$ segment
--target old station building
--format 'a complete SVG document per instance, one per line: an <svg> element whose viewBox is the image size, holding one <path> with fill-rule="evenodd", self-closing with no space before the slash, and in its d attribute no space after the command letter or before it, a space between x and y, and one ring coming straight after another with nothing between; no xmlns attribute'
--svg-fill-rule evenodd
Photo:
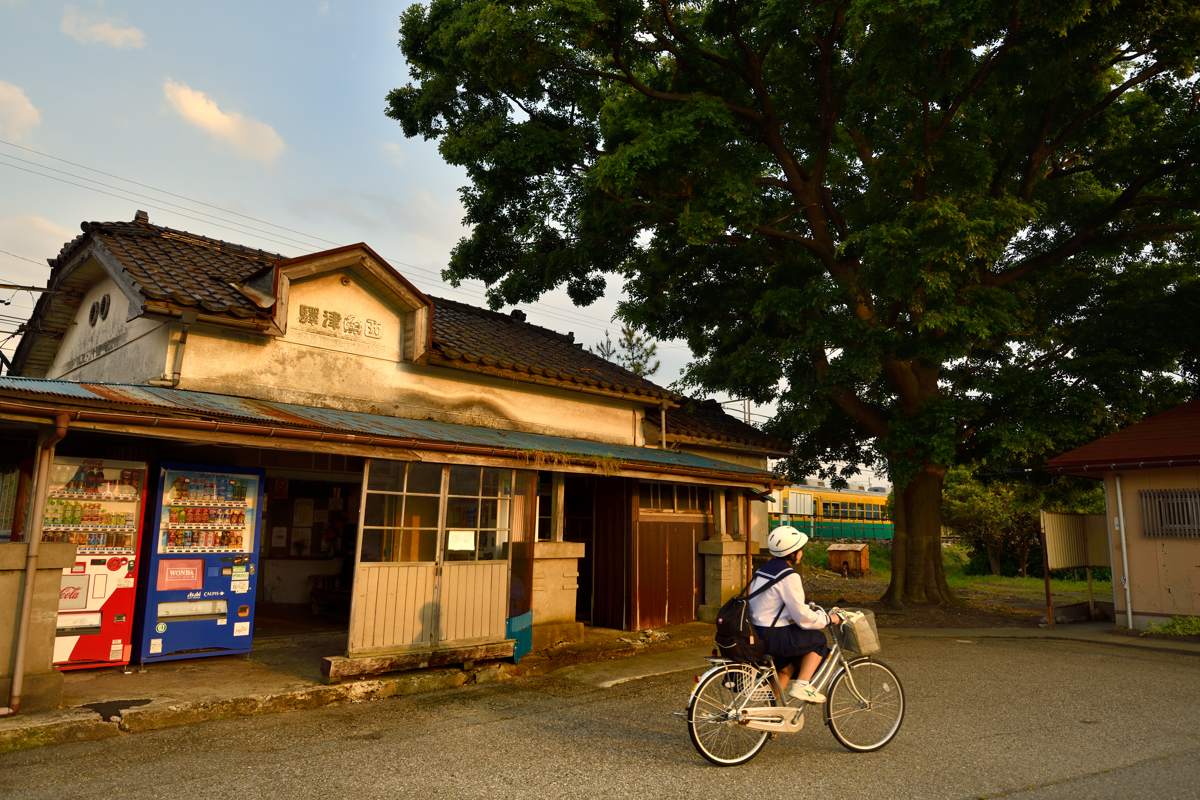
<svg viewBox="0 0 1200 800"><path fill-rule="evenodd" d="M277 624L344 631L344 647L327 654L325 669L332 678L415 665L515 655L581 634L583 625L636 630L689 621L710 613L744 580L748 554L766 534L767 460L780 446L711 403L692 403L585 350L573 337L527 323L519 310L505 315L424 294L364 243L290 258L155 225L140 211L132 222L92 222L52 260L49 282L0 388L0 412L5 448L0 537L23 542L72 520L71 492L103 479L109 492L130 479L124 470L107 479L97 460L146 465L142 520L121 523L141 531L141 561L155 548L221 550L229 534L176 533L175 528L204 528L166 496L180 497L179 483L161 483L161 464L183 464L204 474L247 469L262 477L256 564L229 558L221 572L233 593L258 602L253 622L233 620L249 636ZM147 631L222 614L225 603L191 598L154 607L141 592L136 612ZM49 487L34 480L41 460L85 465ZM231 518L220 506L246 487L224 488L208 490L215 520ZM79 625L107 626L99 613ZM129 551L128 580L137 572Z"/></svg>

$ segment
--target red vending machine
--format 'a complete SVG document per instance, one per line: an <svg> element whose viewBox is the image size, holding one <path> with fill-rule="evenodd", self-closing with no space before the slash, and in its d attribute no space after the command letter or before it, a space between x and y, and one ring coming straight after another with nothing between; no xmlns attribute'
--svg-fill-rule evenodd
<svg viewBox="0 0 1200 800"><path fill-rule="evenodd" d="M53 662L61 670L123 665L130 661L136 591L137 562L145 498L146 464L102 459L56 457L51 469L43 527L42 541L76 544L76 563L63 571Z"/></svg>

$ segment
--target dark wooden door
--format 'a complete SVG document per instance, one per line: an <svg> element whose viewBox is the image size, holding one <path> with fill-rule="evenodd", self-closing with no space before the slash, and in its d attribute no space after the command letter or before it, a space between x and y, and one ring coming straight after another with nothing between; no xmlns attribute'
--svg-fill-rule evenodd
<svg viewBox="0 0 1200 800"><path fill-rule="evenodd" d="M618 478L596 478L594 495L595 501L593 544L591 553L592 595L591 621L594 626L625 629L634 625L631 609L628 603L631 565L630 553L634 493L631 480Z"/></svg>

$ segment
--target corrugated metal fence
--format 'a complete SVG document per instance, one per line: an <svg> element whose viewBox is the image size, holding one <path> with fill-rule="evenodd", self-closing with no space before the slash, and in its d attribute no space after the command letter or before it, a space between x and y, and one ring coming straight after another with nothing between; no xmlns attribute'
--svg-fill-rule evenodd
<svg viewBox="0 0 1200 800"><path fill-rule="evenodd" d="M1054 513L1041 511L1041 525L1045 535L1047 554L1050 569L1110 566L1110 558L1105 518L1100 514L1091 515Z"/></svg>

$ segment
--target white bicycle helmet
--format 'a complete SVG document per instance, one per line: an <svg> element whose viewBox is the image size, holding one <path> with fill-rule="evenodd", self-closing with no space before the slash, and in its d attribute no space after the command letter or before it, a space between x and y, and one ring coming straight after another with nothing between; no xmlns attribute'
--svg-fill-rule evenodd
<svg viewBox="0 0 1200 800"><path fill-rule="evenodd" d="M809 539L808 535L790 526L784 525L771 530L767 538L768 549L772 556L779 557L785 557L804 547Z"/></svg>

